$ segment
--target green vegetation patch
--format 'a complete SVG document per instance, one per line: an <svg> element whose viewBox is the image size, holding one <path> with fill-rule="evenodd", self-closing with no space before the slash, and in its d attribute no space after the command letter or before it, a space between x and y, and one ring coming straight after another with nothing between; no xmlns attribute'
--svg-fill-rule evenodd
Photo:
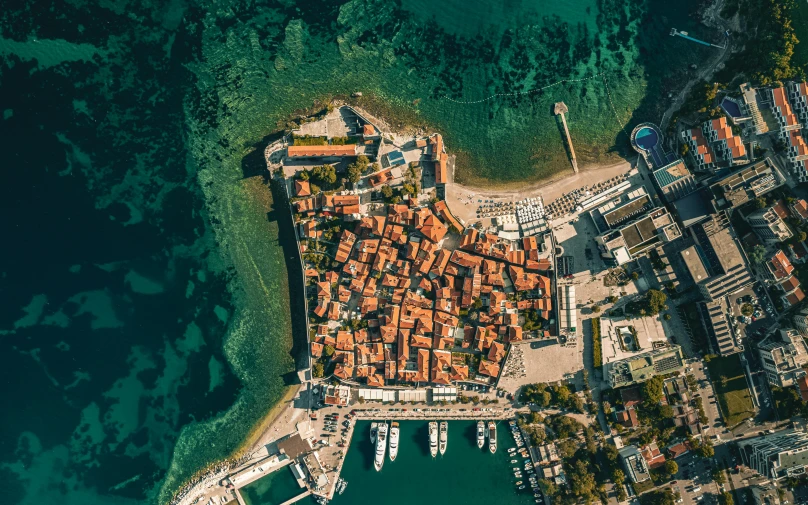
<svg viewBox="0 0 808 505"><path fill-rule="evenodd" d="M591 318L590 320L592 328L593 352L594 367L598 368L602 367L602 345L600 329L600 318Z"/></svg>
<svg viewBox="0 0 808 505"><path fill-rule="evenodd" d="M328 140L324 137L313 136L307 135L299 136L297 135L293 135L293 145L298 146L317 146L328 145Z"/></svg>
<svg viewBox="0 0 808 505"><path fill-rule="evenodd" d="M754 415L754 408L751 397L743 371L743 367L740 361L740 355L736 354L730 356L713 358L706 364L716 391L718 402L728 426L735 426Z"/></svg>

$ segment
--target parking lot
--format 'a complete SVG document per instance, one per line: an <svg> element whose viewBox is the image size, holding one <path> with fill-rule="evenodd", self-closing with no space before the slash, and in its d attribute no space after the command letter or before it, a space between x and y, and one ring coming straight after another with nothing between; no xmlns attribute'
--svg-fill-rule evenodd
<svg viewBox="0 0 808 505"><path fill-rule="evenodd" d="M712 474L713 464L712 459L705 459L698 456L693 453L689 453L676 460L679 470L670 486L673 491L680 494L679 503L683 505L711 505L715 503L715 496L721 492L721 488L713 481Z"/></svg>
<svg viewBox="0 0 808 505"><path fill-rule="evenodd" d="M761 337L773 328L772 322L773 310L769 301L763 294L763 290L756 284L732 295L730 301L734 327L743 335L756 336ZM750 316L746 316L741 312L747 304L753 307L753 311Z"/></svg>

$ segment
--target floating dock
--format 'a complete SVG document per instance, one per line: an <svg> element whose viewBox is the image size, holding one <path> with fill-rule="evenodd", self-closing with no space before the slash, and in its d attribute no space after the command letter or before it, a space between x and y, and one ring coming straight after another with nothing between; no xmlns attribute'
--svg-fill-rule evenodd
<svg viewBox="0 0 808 505"><path fill-rule="evenodd" d="M678 36L687 40L706 46L713 47L721 49L725 49L726 45L722 46L710 43L697 39L693 37L689 36L688 32L684 31L679 31L675 28L672 28L670 34L672 36Z"/></svg>

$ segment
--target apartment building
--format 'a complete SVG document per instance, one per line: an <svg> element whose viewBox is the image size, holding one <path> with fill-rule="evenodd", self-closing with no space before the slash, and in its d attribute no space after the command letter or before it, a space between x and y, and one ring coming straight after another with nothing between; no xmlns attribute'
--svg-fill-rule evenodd
<svg viewBox="0 0 808 505"><path fill-rule="evenodd" d="M795 329L780 329L759 343L757 346L762 365L770 384L782 388L794 386L799 378L807 374L803 367L808 361L808 347Z"/></svg>

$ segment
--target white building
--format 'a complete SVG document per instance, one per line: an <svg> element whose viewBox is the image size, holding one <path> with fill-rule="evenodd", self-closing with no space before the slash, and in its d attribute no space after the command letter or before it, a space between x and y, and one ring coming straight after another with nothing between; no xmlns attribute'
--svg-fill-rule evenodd
<svg viewBox="0 0 808 505"><path fill-rule="evenodd" d="M794 329L779 329L757 345L763 368L770 384L781 388L793 386L799 378L807 374L802 368L808 361L808 348L800 335Z"/></svg>
<svg viewBox="0 0 808 505"><path fill-rule="evenodd" d="M808 433L793 431L788 431L739 441L738 445L741 450L742 458L748 466L769 479L777 480L793 475L797 476L805 474L808 463Z"/></svg>

